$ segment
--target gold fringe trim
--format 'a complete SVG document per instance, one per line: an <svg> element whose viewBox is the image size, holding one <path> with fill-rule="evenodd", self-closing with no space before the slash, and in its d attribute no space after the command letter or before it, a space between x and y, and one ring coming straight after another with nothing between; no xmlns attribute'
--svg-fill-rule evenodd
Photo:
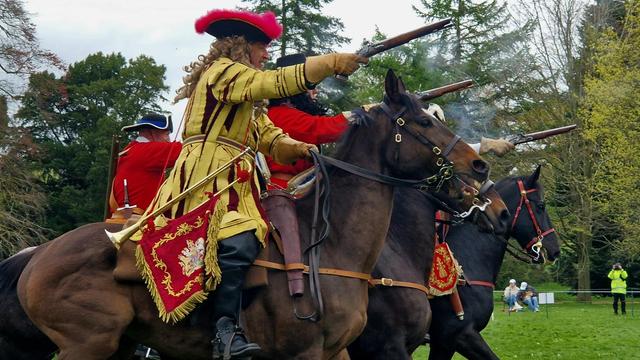
<svg viewBox="0 0 640 360"><path fill-rule="evenodd" d="M208 292L204 290L197 291L189 297L179 306L172 311L168 312L161 298L153 278L151 270L144 257L141 246L137 245L135 253L136 261L136 266L142 277L159 312L159 317L166 323L175 323L183 319L193 311L197 305L203 302L207 299ZM207 240L208 244L215 243L216 260L214 263L214 268L217 269L217 279L216 286L220 280L220 271L217 262L217 242L215 236L212 241L210 236L212 228L211 225L216 223L215 228L219 228L220 221L225 212L218 216L217 220L215 216L221 211L219 205L221 201L218 201L215 208L214 216L211 216L207 234ZM159 222L166 224L166 219ZM211 246L207 245L207 251ZM205 264L205 274L206 272L206 266ZM203 287L205 287L204 280Z"/></svg>
<svg viewBox="0 0 640 360"><path fill-rule="evenodd" d="M205 251L205 257L204 261L205 265L205 278L204 289L209 292L215 290L221 280L221 271L218 262L218 235L222 219L226 212L226 205L223 204L222 201L218 200L214 208L210 217L207 233L207 243Z"/></svg>
<svg viewBox="0 0 640 360"><path fill-rule="evenodd" d="M159 312L159 317L166 323L175 323L185 318L190 312L194 310L197 305L203 302L207 299L207 293L204 291L199 291L195 293L186 300L179 306L170 312L167 311L161 298L154 281L153 280L151 270L148 265L144 260L144 256L142 252L142 248L139 245L136 249L136 264L143 278L153 300Z"/></svg>

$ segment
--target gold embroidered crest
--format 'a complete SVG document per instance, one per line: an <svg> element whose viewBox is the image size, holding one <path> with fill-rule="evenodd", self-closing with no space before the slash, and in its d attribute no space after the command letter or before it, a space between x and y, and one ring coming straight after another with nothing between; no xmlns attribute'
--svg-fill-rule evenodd
<svg viewBox="0 0 640 360"><path fill-rule="evenodd" d="M190 276L194 272L200 268L204 267L204 260L205 242L202 236L195 241L187 240L187 246L181 251L181 255L179 255L179 260L182 271L185 276Z"/></svg>

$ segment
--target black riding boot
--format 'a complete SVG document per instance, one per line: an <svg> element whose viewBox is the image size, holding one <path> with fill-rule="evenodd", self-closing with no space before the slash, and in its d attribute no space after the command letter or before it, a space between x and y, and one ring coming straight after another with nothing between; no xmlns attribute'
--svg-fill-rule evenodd
<svg viewBox="0 0 640 360"><path fill-rule="evenodd" d="M213 293L214 311L213 319L216 333L213 343L213 360L222 359L227 360L231 359L248 358L260 351L259 345L248 342L239 324L239 319L243 285L247 271L259 253L259 244L253 232L245 232L221 241L218 245L218 260L222 275L221 282Z"/></svg>

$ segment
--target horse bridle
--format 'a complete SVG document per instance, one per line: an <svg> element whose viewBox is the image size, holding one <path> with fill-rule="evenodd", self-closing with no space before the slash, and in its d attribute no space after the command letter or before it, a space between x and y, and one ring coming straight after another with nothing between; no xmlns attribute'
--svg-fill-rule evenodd
<svg viewBox="0 0 640 360"><path fill-rule="evenodd" d="M403 127L406 123L402 116L406 110L405 106L398 113L393 113L387 104L384 102L379 105L385 113L396 125L396 131L395 140L398 145L396 149L396 162L398 155L399 143L403 140L399 129L403 129L422 144L430 148L437 157L436 162L438 169L437 173L424 179L410 180L398 178L374 172L343 161L325 156L315 152L311 152L315 165L316 178L328 180L327 164L357 176L393 186L402 186L415 188L423 192L432 191L436 192L440 190L445 182L453 177L453 164L447 157L461 138L457 134L443 151L426 137L408 127ZM319 321L323 316L323 303L319 278L320 259L319 246L329 235L329 221L328 204L330 189L328 185L322 190L320 186L320 181L316 181L314 212L309 246L303 252L309 254L309 283L312 299L314 303L314 312L308 315L299 315L294 303L294 314L299 320ZM489 179L479 190L467 184L458 177L455 177L467 186L471 187L476 195L489 190L494 185ZM468 211L461 214L456 212L457 216L468 216L476 208L483 210L492 202L487 198L488 202L481 204L474 203ZM320 213L319 207L321 195L324 195L322 213L324 225L319 236L317 220ZM359 109L355 113L360 116L369 117L363 110Z"/></svg>
<svg viewBox="0 0 640 360"><path fill-rule="evenodd" d="M542 241L546 235L555 232L554 227L543 231L538 223L532 208L531 203L527 196L528 194L539 191L535 188L531 189L526 189L522 180L518 178L517 183L520 195L520 200L513 219L511 227L512 232L514 228L522 209L523 205L526 205L527 210L537 235L531 239L531 241L522 249L529 252L530 248L532 252L536 254L534 258L532 255L533 261L538 261L541 255L543 257L541 250L543 246Z"/></svg>
<svg viewBox="0 0 640 360"><path fill-rule="evenodd" d="M399 130L404 130L419 142L429 148L437 156L436 163L438 171L433 175L422 180L425 181L419 189L423 191L428 191L439 192L445 181L452 178L454 174L454 164L447 157L460 139L457 134L446 147L444 151L426 137L407 126L405 128L406 122L402 117L406 111L406 107L403 106L398 112L393 112L386 102L383 101L379 106L383 111L395 124L395 133L394 140L397 146L395 150L394 159L397 163L399 159L399 148L402 141L402 135ZM430 114L425 115L430 116Z"/></svg>
<svg viewBox="0 0 640 360"><path fill-rule="evenodd" d="M406 122L402 117L406 110L406 107L402 107L398 112L394 113L386 103L382 102L380 106L383 111L395 124L395 135L394 139L397 144L394 157L398 162L399 154L399 145L402 141L402 135L399 131L403 130L425 146L430 147L433 153L437 156L436 164L439 168L438 173L426 179L426 186L418 187L425 195L436 202L447 212L460 221L472 214L474 210L484 211L487 206L491 204L491 200L486 197L483 203L478 196L484 196L494 185L493 181L488 179L484 181L479 190L467 183L453 172L453 163L447 157L461 139L459 135L456 134L443 151L427 138L421 134L406 126ZM457 211L441 200L430 194L430 192L438 192L446 181L450 179L454 177L463 184L465 188L471 189L474 194L474 198L472 206L466 211L462 212ZM434 122L439 121L432 114L424 113ZM431 187L435 183L433 190Z"/></svg>

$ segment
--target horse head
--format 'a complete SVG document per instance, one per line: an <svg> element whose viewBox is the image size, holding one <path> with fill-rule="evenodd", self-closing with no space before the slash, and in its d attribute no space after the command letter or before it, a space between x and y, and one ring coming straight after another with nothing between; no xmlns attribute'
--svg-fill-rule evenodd
<svg viewBox="0 0 640 360"><path fill-rule="evenodd" d="M510 235L516 239L522 248L535 263L543 263L547 260L553 261L560 255L560 248L557 235L545 207L543 187L539 180L541 166L538 166L531 175L506 179L499 182L496 186L501 196L508 205L512 215Z"/></svg>
<svg viewBox="0 0 640 360"><path fill-rule="evenodd" d="M432 194L456 214L464 214L469 215L474 208L483 209L489 205L486 212L492 228L499 232L507 227L508 211L498 196L489 201L482 189L488 179L490 167L476 152L436 118L424 111L422 103L416 95L407 92L403 81L390 70L386 74L384 100L380 105L372 107L361 115L359 120L343 139L348 145L340 147L337 157L350 157L350 162L363 163L364 159L358 161L356 152L365 158L373 153L378 154L381 162L376 170L396 178L412 179L411 186ZM354 143L363 144L357 151L351 148ZM356 141L357 137L366 137L368 141Z"/></svg>

